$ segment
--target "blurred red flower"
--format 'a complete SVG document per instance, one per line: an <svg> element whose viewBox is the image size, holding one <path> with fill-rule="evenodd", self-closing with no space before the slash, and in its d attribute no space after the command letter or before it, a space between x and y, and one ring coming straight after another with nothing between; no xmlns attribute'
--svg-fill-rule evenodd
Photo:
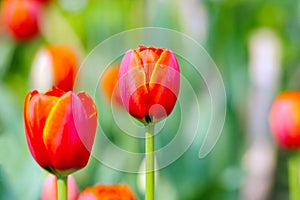
<svg viewBox="0 0 300 200"><path fill-rule="evenodd" d="M40 49L36 55L32 68L32 83L34 88L45 91L55 86L65 91L68 91L73 89L74 82L77 71L78 61L78 57L76 53L71 47L65 46L50 45Z"/></svg>
<svg viewBox="0 0 300 200"><path fill-rule="evenodd" d="M109 99L110 101L116 105L122 105L122 101L120 95L119 89L118 86L118 82L119 66L115 65L111 66L104 72L104 73L101 79L101 87L103 90L105 94Z"/></svg>
<svg viewBox="0 0 300 200"><path fill-rule="evenodd" d="M92 187L89 187L84 189L79 196L78 200L135 200L137 199L134 194L128 186L123 184L115 185L103 185L99 184Z"/></svg>
<svg viewBox="0 0 300 200"><path fill-rule="evenodd" d="M38 23L40 14L42 10L42 6L40 2L35 0L4 0L2 6L2 10L4 18L5 25L12 37L18 41L23 41L31 39L36 36L39 32L39 27Z"/></svg>
<svg viewBox="0 0 300 200"><path fill-rule="evenodd" d="M44 182L43 188L41 196L41 200L56 200L57 198L57 178L55 175L49 174L46 178ZM76 182L72 175L69 175L68 178L68 200L77 200L78 196L78 190Z"/></svg>
<svg viewBox="0 0 300 200"><path fill-rule="evenodd" d="M289 92L284 92L278 95L273 104L270 112L269 121L271 131L275 139L281 147L288 149L300 149L300 91L287 91Z"/></svg>

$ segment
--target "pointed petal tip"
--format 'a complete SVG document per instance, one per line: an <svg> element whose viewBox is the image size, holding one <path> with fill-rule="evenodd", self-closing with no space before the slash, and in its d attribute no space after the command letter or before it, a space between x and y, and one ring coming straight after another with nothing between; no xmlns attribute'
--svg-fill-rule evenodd
<svg viewBox="0 0 300 200"><path fill-rule="evenodd" d="M44 93L45 95L59 97L63 96L66 92L62 90L55 86L52 87L52 88Z"/></svg>

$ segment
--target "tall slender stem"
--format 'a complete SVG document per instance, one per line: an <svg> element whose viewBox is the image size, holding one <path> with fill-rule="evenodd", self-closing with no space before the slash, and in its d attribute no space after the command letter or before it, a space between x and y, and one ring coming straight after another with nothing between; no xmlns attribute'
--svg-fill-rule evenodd
<svg viewBox="0 0 300 200"><path fill-rule="evenodd" d="M295 154L292 154L288 161L289 183L289 186L290 200L299 200L300 198L300 192L299 175L300 163L299 156Z"/></svg>
<svg viewBox="0 0 300 200"><path fill-rule="evenodd" d="M146 129L146 140L145 145L146 143L146 200L154 200L154 125L152 124L150 124L145 127Z"/></svg>
<svg viewBox="0 0 300 200"><path fill-rule="evenodd" d="M57 199L60 200L67 200L67 195L68 191L67 184L67 176L57 176L57 196L58 194Z"/></svg>

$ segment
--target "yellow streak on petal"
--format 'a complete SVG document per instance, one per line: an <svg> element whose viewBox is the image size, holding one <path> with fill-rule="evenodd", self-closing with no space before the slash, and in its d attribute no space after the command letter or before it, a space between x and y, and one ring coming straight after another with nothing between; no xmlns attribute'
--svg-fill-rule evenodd
<svg viewBox="0 0 300 200"><path fill-rule="evenodd" d="M153 71L150 78L149 85L150 89L152 89L155 84L163 84L162 82L168 70L168 65L167 67L165 63L166 55L170 60L170 53L166 48L162 53L161 55L155 64ZM161 71L158 71L159 70Z"/></svg>
<svg viewBox="0 0 300 200"><path fill-rule="evenodd" d="M92 113L92 114L88 116L88 120L89 119L93 117L98 113L96 112Z"/></svg>
<svg viewBox="0 0 300 200"><path fill-rule="evenodd" d="M64 100L63 96L70 94L68 93L70 92L66 93L60 98L58 100L55 105L54 105L47 118L45 124L43 132L43 138L46 148L48 148L47 141L48 138L52 136L50 135L53 134L53 129L58 130L61 123L53 122L53 120L56 120L53 116L55 112L56 111L58 106L59 106L61 101ZM54 124L55 125L56 128L53 128ZM54 139L55 138L51 138L53 141ZM55 141L51 143L56 143ZM56 139L54 140L57 140L57 137Z"/></svg>

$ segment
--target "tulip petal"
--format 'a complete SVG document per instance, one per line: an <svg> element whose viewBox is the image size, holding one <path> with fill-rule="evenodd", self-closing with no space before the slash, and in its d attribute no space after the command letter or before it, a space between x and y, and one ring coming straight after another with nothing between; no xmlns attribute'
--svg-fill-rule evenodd
<svg viewBox="0 0 300 200"><path fill-rule="evenodd" d="M36 161L44 168L47 168L50 164L50 159L44 145L42 135L43 135L43 131L47 117L51 110L59 98L44 95L40 93L39 95L37 91L33 91L26 96L24 110L24 115L26 135L27 142L31 153Z"/></svg>
<svg viewBox="0 0 300 200"><path fill-rule="evenodd" d="M52 56L53 64L53 68L55 85L62 89L62 90L67 91L72 90L75 77L76 70L77 64L77 57L74 52L70 49L66 47L62 46L50 46L47 48L50 53Z"/></svg>
<svg viewBox="0 0 300 200"><path fill-rule="evenodd" d="M177 60L175 56L170 50L166 49L162 52L162 53L160 57L157 61L155 65L155 67L152 74L151 75L151 79L149 84L150 88L150 90L153 86L153 84L159 84L163 86L168 88L170 90L177 96L179 91L180 83L180 71L179 66Z"/></svg>
<svg viewBox="0 0 300 200"><path fill-rule="evenodd" d="M124 184L114 185L105 185L99 184L91 187L87 187L83 190L79 196L78 200L92 200L96 199L107 200L136 200L135 194L134 194L128 186Z"/></svg>
<svg viewBox="0 0 300 200"><path fill-rule="evenodd" d="M148 48L142 51L138 52L139 56L142 61L142 63L144 70L146 78L146 83L149 83L150 79L152 73L156 62L159 58L159 55L153 50Z"/></svg>
<svg viewBox="0 0 300 200"><path fill-rule="evenodd" d="M130 100L131 98L135 99L138 98L135 93L138 88L141 90L141 93L147 93L146 80L145 72L143 68L142 61L139 56L137 52L133 50L129 50L124 56L120 66L119 77L119 87L122 99L123 104L126 109L129 110L129 106Z"/></svg>
<svg viewBox="0 0 300 200"><path fill-rule="evenodd" d="M43 135L43 139L46 147L49 153L52 163L54 169L64 171L62 170L78 169L83 167L87 164L90 154L87 150L83 144L81 139L78 135L89 137L89 126L85 109L80 100L75 93L71 92L67 92L61 97L51 111L47 119L44 130ZM77 117L76 121L73 117Z"/></svg>
<svg viewBox="0 0 300 200"><path fill-rule="evenodd" d="M44 94L50 96L61 97L64 93L65 95L65 91L62 90L56 87L53 87Z"/></svg>
<svg viewBox="0 0 300 200"><path fill-rule="evenodd" d="M179 66L176 58L174 54L169 50L165 49L162 53L160 57L155 65L153 72L151 75L151 79L149 85L149 92L152 100L152 106L157 104L161 106L152 107L149 114L156 118L161 118L166 116L164 115L169 115L174 108L179 90L180 84L180 77Z"/></svg>
<svg viewBox="0 0 300 200"><path fill-rule="evenodd" d="M151 116L153 116L155 122L158 119L163 118L169 115L172 111L176 103L177 97L175 93L167 87L163 86L159 84L154 84L151 89L150 94L152 101L151 105L148 108L150 117Z"/></svg>
<svg viewBox="0 0 300 200"><path fill-rule="evenodd" d="M154 52L158 55L159 58L162 52L163 52L163 48L157 48L154 46L149 46L149 47L142 45L141 44L138 48L137 52L138 50L138 52L143 51L149 49Z"/></svg>
<svg viewBox="0 0 300 200"><path fill-rule="evenodd" d="M89 126L89 137L85 137L80 135L80 137L82 140L86 148L91 152L94 139L96 132L98 121L98 117L96 105L94 103L92 98L85 92L82 92L78 94L78 96L80 99L85 109L87 115Z"/></svg>
<svg viewBox="0 0 300 200"><path fill-rule="evenodd" d="M137 88L135 92L133 93L132 94L129 101L128 110L130 114L138 119L142 119L147 115L148 115L147 111L151 100L149 97L148 92L149 91L144 88L146 87L139 87L141 88Z"/></svg>
<svg viewBox="0 0 300 200"><path fill-rule="evenodd" d="M29 106L30 101L32 98L34 96L38 94L38 91L34 90L35 91L32 91L26 95L25 99L24 108L24 118L26 134L28 134L33 135L32 130L30 123L30 119Z"/></svg>

